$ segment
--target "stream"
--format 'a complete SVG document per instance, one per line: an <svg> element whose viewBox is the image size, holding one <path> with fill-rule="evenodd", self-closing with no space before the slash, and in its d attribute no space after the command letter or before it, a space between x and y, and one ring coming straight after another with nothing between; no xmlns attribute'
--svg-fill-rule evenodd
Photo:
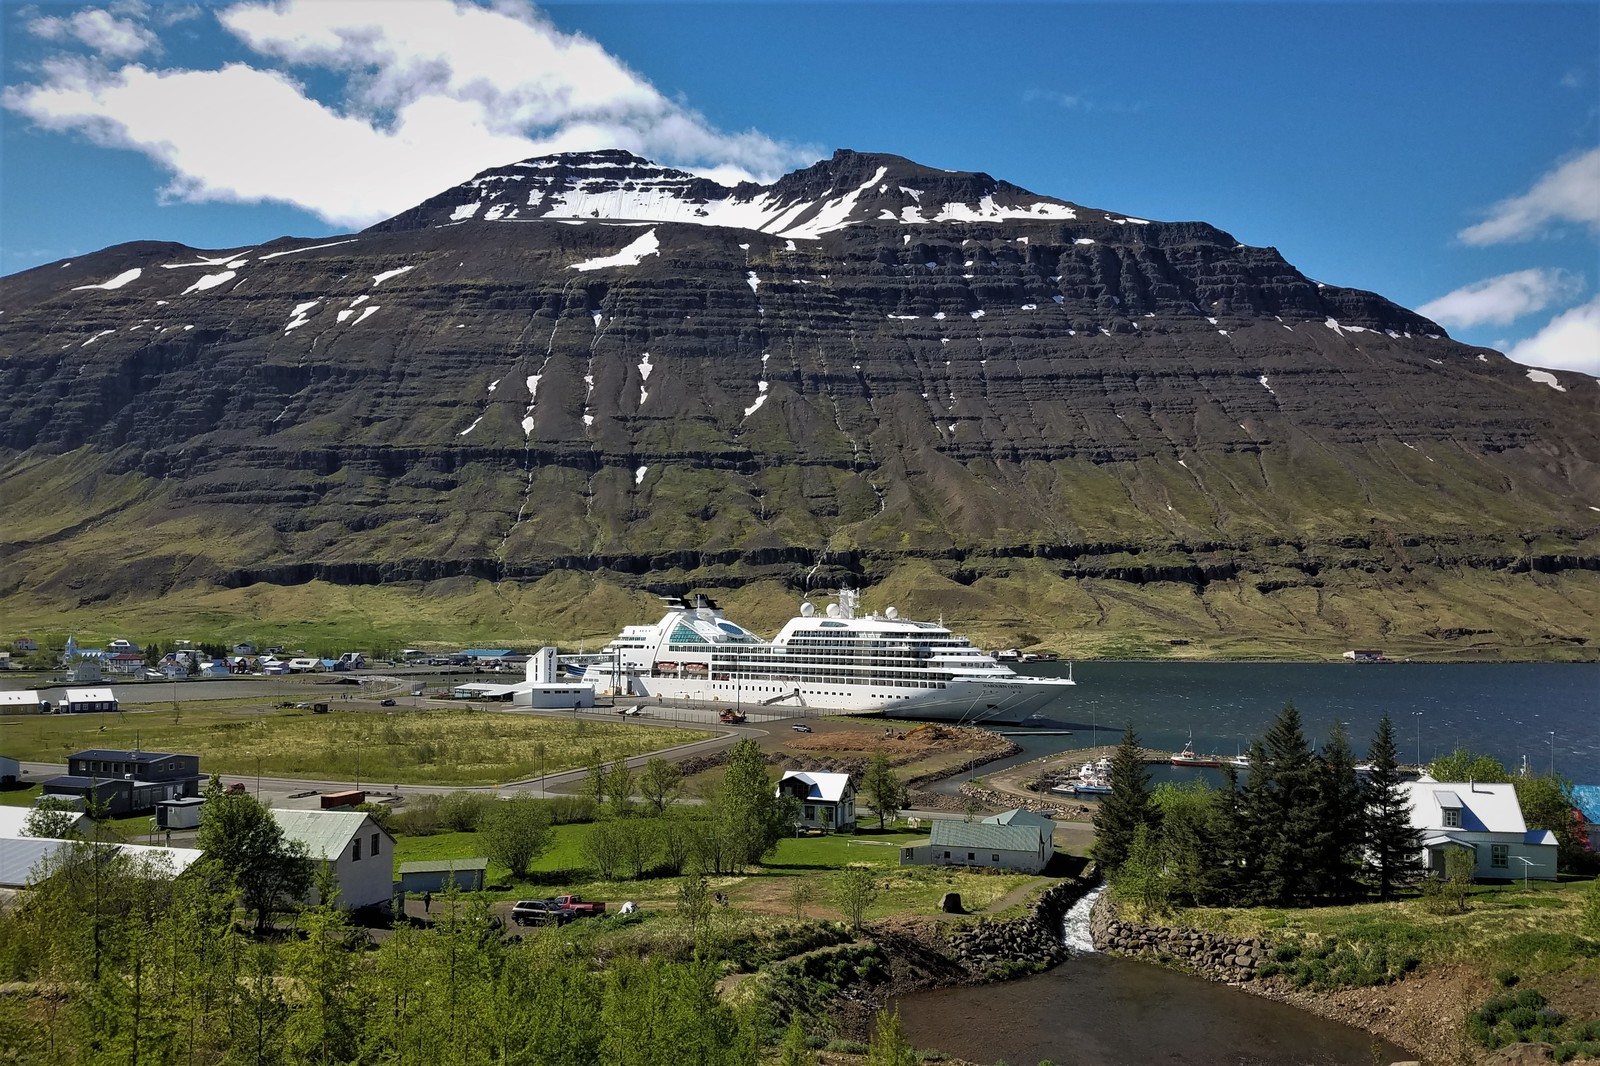
<svg viewBox="0 0 1600 1066"><path fill-rule="evenodd" d="M913 993L897 1000L902 1021L913 1044L977 1062L1029 1066L1047 1060L1062 1066L1153 1066L1370 1066L1410 1059L1404 1050L1358 1029L1223 985L1147 963L1095 953L1089 936L1089 917L1098 889L1072 907L1064 920L1063 936L1076 955L1048 973L1015 981Z"/></svg>

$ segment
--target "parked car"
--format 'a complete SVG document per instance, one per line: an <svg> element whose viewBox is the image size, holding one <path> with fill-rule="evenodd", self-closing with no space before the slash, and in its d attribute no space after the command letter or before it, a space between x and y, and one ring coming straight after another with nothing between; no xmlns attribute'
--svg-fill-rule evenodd
<svg viewBox="0 0 1600 1066"><path fill-rule="evenodd" d="M560 905L552 900L520 900L515 902L510 912L511 920L519 926L543 926L551 924L562 925L574 920L577 916L576 912Z"/></svg>
<svg viewBox="0 0 1600 1066"><path fill-rule="evenodd" d="M606 903L598 901L586 901L582 897L574 895L561 895L553 898L550 902L570 910L578 917L593 917L605 913Z"/></svg>
<svg viewBox="0 0 1600 1066"><path fill-rule="evenodd" d="M812 728L806 724L796 723L791 726L793 731L804 733L809 733L813 732Z"/></svg>
<svg viewBox="0 0 1600 1066"><path fill-rule="evenodd" d="M380 701L380 706L389 707L396 706L397 701L393 698L386 698Z"/></svg>

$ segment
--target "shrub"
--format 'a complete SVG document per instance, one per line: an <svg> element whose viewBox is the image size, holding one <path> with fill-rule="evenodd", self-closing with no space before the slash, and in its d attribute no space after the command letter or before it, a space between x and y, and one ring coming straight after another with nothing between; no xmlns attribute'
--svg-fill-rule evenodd
<svg viewBox="0 0 1600 1066"><path fill-rule="evenodd" d="M467 791L456 791L446 794L440 801L438 807L438 820L450 830L458 832L474 832L478 830L482 815L492 801L490 797L482 793Z"/></svg>

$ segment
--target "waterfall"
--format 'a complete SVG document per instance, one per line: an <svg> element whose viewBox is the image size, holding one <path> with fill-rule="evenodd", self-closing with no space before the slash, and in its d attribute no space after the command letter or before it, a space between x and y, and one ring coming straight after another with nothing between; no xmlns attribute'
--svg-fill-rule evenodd
<svg viewBox="0 0 1600 1066"><path fill-rule="evenodd" d="M1073 905L1063 918L1063 941L1073 954L1093 953L1095 949L1092 941L1091 926L1091 913L1095 904L1103 890L1103 885L1093 889Z"/></svg>

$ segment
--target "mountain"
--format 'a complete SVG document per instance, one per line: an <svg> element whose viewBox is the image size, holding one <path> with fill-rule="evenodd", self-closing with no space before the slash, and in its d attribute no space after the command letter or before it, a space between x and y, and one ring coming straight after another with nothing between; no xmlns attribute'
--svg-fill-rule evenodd
<svg viewBox="0 0 1600 1066"><path fill-rule="evenodd" d="M1207 223L1151 221L1036 194L983 174L939 171L892 156L842 151L768 185L724 186L620 152L557 155L494 168L362 233L216 251L138 241L0 279L0 606L20 621L157 627L317 624L336 616L392 614L392 627L596 636L650 609L650 593L723 587L758 620L785 617L798 589L855 584L913 616L942 614L979 634L1088 654L1166 652L1175 640L1209 653L1294 653L1370 644L1437 654L1593 658L1600 632L1600 389L1593 377L1533 370L1451 340L1438 325L1375 294L1311 281L1270 248L1246 246Z"/></svg>

